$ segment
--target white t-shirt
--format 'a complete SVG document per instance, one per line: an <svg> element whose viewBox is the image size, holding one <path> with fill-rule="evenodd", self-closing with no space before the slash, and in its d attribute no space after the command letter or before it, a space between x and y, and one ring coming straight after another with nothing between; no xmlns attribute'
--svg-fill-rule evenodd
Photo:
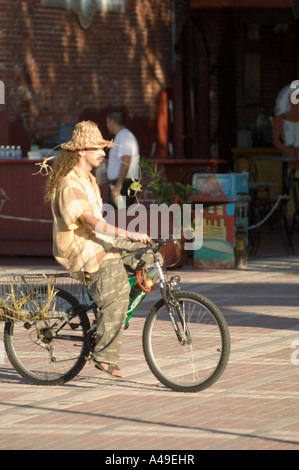
<svg viewBox="0 0 299 470"><path fill-rule="evenodd" d="M111 148L109 152L108 166L107 175L109 180L116 180L118 177L120 172L122 157L126 155L131 156L131 160L129 168L125 178L131 179L133 175L135 179L139 179L139 169L138 164L140 159L138 142L134 135L128 129L124 128L118 132L114 140L114 147Z"/></svg>
<svg viewBox="0 0 299 470"><path fill-rule="evenodd" d="M285 145L291 147L299 147L299 122L287 121L289 120L284 119L283 122L283 126L285 141Z"/></svg>

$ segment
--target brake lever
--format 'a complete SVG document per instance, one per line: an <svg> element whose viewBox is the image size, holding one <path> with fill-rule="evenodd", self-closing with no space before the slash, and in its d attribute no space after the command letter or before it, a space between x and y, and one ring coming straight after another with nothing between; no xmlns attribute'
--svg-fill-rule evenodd
<svg viewBox="0 0 299 470"><path fill-rule="evenodd" d="M157 241L156 242L150 239L148 243L149 245L152 249L156 248L157 244L161 244Z"/></svg>
<svg viewBox="0 0 299 470"><path fill-rule="evenodd" d="M158 239L154 241L150 239L149 242L148 242L151 247L151 248L155 248L157 244L160 246L166 245L169 241L174 241L174 239L173 235L169 235L169 238L167 239Z"/></svg>

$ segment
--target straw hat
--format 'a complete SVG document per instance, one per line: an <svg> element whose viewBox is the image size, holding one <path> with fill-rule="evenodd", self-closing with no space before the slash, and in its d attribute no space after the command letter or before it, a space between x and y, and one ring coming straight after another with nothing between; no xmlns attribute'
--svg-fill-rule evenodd
<svg viewBox="0 0 299 470"><path fill-rule="evenodd" d="M99 129L97 124L91 121L82 121L77 123L73 132L71 140L62 144L61 143L61 148L67 150L81 150L91 148L103 148L115 146L112 140L110 141L104 139Z"/></svg>

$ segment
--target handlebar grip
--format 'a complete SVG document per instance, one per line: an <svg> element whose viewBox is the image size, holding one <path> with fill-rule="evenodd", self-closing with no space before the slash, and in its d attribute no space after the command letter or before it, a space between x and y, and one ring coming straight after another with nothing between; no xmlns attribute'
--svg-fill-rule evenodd
<svg viewBox="0 0 299 470"><path fill-rule="evenodd" d="M153 249L157 249L157 247L161 248L160 247L166 244L170 241L172 241L172 239L170 238L168 239L156 239L155 241L150 239L148 243L151 248Z"/></svg>
<svg viewBox="0 0 299 470"><path fill-rule="evenodd" d="M149 242L148 242L151 248L155 248L157 246L158 242L156 242L150 239Z"/></svg>

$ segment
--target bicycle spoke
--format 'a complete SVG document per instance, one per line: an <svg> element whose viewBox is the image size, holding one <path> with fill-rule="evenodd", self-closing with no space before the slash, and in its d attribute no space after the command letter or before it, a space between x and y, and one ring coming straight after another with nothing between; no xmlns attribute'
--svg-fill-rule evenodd
<svg viewBox="0 0 299 470"><path fill-rule="evenodd" d="M160 302L158 307L153 309L148 318L144 330L144 350L147 361L152 371L160 381L171 388L181 391L198 391L210 385L218 378L223 371L227 362L229 351L229 338L226 323L218 309L210 302L202 296L192 293L179 293L178 297L180 304L180 310L176 314L176 321L181 331L182 343L178 341L169 313L164 302Z"/></svg>
<svg viewBox="0 0 299 470"><path fill-rule="evenodd" d="M68 322L65 312L72 304L77 306L77 300L64 291L60 291L56 294L51 311L50 319L24 323L19 321L6 324L5 333L5 343L8 356L12 364L19 373L31 383L40 384L56 384L63 383L72 378L81 370L85 363L84 357L88 354L88 348L85 338L86 333L89 328L89 322L85 314L81 314ZM35 303L41 306L47 301L47 295L40 291Z"/></svg>

